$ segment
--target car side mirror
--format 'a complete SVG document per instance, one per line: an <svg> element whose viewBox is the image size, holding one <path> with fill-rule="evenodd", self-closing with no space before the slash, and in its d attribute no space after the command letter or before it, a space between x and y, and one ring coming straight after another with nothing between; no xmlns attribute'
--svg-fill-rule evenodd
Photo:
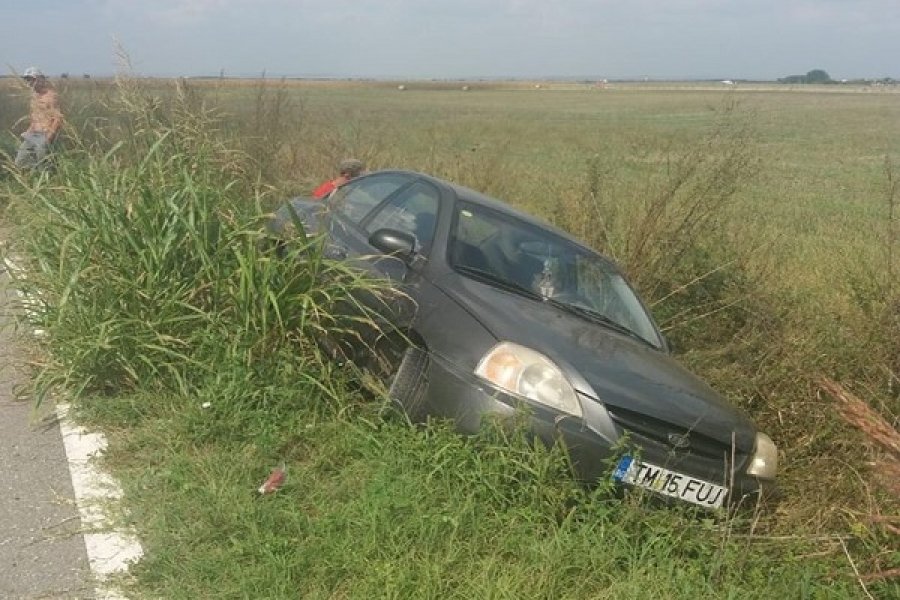
<svg viewBox="0 0 900 600"><path fill-rule="evenodd" d="M380 229L371 234L368 241L370 245L377 249L385 254L397 257L407 263L411 262L415 254L416 240L414 236L408 233L392 229Z"/></svg>

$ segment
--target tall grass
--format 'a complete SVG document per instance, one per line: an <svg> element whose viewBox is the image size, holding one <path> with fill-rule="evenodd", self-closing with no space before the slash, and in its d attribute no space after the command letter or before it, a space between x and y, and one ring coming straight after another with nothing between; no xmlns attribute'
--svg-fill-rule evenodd
<svg viewBox="0 0 900 600"><path fill-rule="evenodd" d="M119 118L90 137L113 145L100 152L101 142L74 141L80 146L59 162L57 173L37 179L30 173L17 173L9 198L22 235L12 246L27 262L28 277L20 285L37 303L31 314L35 325L45 331L49 361L35 376L39 398L59 385L76 393L112 393L151 388L190 393L231 366L253 367L262 380L284 360L295 364L300 377L313 378L321 370L313 340L324 331L337 327L334 306L353 302L356 289L378 287L342 265L324 260L317 239L291 241L286 260L280 260L261 245L264 194L256 184L257 176L245 155L227 148L218 133L216 117L183 86L177 85L169 107L130 81L119 82Z"/></svg>
<svg viewBox="0 0 900 600"><path fill-rule="evenodd" d="M752 124L752 116L741 111L737 103L730 99L719 108L715 121L698 141L665 148L635 146L628 155L599 151L587 161L582 193L564 195L551 211L555 221L619 262L634 284L654 307L664 329L687 328L692 322L729 309L748 286L742 279L743 254L748 248L732 249L728 235L735 217L733 206L740 198L735 194L750 183L757 173L760 165ZM636 185L633 177L623 176L630 169L641 174L641 182ZM720 313L718 322L725 322Z"/></svg>

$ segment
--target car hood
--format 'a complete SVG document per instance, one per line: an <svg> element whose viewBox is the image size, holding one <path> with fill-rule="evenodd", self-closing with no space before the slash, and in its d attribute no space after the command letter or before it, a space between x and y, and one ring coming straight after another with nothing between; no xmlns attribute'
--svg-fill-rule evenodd
<svg viewBox="0 0 900 600"><path fill-rule="evenodd" d="M572 384L582 395L603 403L617 422L639 422L652 429L674 425L677 430L699 433L727 447L731 445L733 434L736 448L742 452L752 452L757 431L749 419L703 381L670 356L628 336L559 309L551 305L488 285L453 273L437 283L440 288L480 321L497 339L515 342L543 353L565 369L574 369Z"/></svg>

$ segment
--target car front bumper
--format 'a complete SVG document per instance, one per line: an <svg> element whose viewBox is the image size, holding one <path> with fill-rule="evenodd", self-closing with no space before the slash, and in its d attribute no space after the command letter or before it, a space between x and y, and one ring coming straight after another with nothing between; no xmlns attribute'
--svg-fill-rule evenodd
<svg viewBox="0 0 900 600"><path fill-rule="evenodd" d="M729 488L728 505L754 506L761 498L770 499L778 494L775 481L767 481L728 469L729 457L715 459L678 452L659 442L631 434L612 422L602 403L581 394L579 398L585 410L584 418L574 417L502 391L435 353L429 353L426 388L424 401L427 414L452 420L459 432L475 435L481 428L483 419L488 416L512 423L525 424L530 432L548 446L558 442L563 444L580 480L591 483L611 478L618 459L624 454L636 450L643 461L675 470Z"/></svg>

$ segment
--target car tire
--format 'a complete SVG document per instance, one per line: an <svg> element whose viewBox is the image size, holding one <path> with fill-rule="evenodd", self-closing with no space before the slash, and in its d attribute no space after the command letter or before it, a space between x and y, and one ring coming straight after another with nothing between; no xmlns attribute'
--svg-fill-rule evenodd
<svg viewBox="0 0 900 600"><path fill-rule="evenodd" d="M401 408L411 422L419 422L424 421L424 397L427 384L426 374L428 363L428 356L426 352L416 347L409 347L404 352L398 368L392 379L388 394L391 402Z"/></svg>

